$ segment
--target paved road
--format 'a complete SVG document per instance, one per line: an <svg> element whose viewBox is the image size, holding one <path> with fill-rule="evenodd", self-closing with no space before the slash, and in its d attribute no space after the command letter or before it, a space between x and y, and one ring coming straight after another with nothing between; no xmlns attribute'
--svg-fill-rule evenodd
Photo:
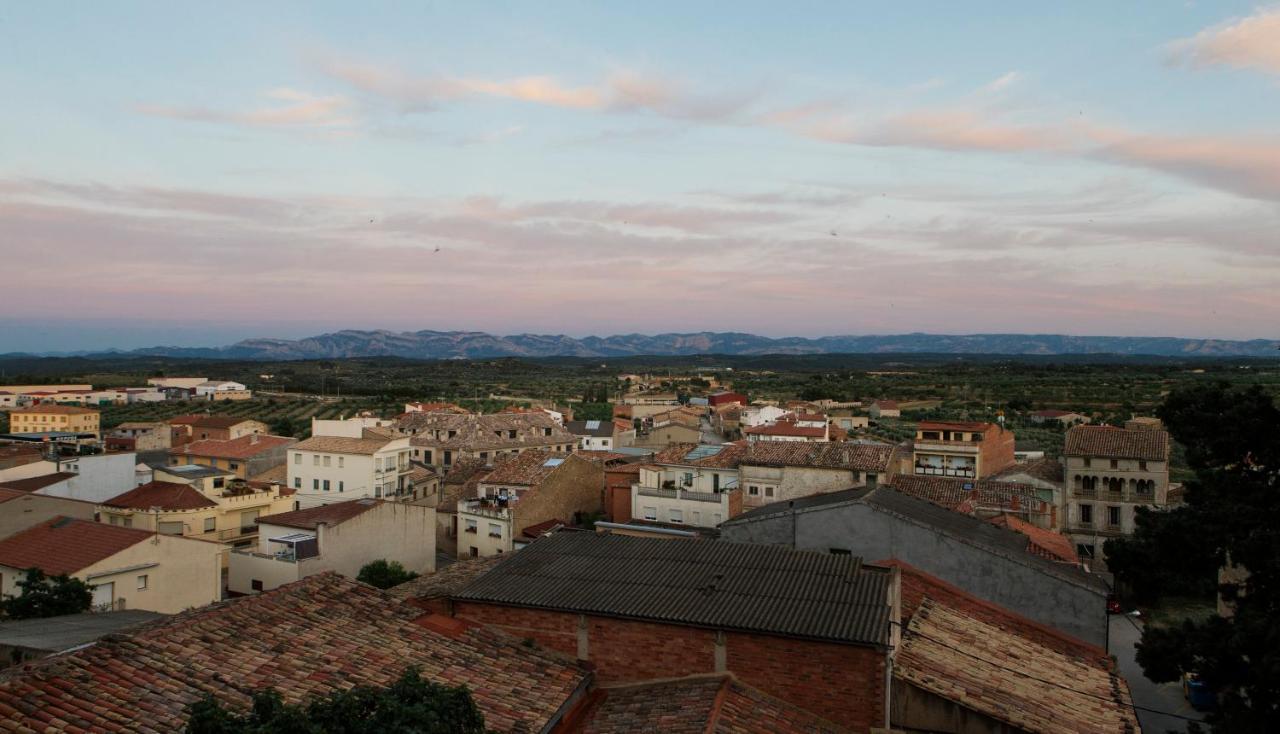
<svg viewBox="0 0 1280 734"><path fill-rule="evenodd" d="M1192 708L1184 697L1178 683L1153 683L1145 677L1135 658L1137 641L1141 638L1142 621L1125 615L1110 615L1110 651L1116 657L1119 670L1128 683L1134 704L1149 709L1200 719L1204 716ZM1187 722L1182 719L1139 709L1137 713L1144 734L1164 734L1168 732L1185 732Z"/></svg>

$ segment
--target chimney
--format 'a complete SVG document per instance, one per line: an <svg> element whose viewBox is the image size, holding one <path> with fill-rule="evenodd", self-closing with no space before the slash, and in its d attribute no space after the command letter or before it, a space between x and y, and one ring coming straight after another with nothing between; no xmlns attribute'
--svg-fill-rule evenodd
<svg viewBox="0 0 1280 734"><path fill-rule="evenodd" d="M254 445L259 442L259 434L254 433L250 437L251 439L249 444Z"/></svg>

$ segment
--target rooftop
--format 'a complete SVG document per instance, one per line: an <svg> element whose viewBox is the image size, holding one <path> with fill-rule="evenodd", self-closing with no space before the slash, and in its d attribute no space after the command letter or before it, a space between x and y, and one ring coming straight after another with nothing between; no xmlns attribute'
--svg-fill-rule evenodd
<svg viewBox="0 0 1280 734"><path fill-rule="evenodd" d="M1030 565L1040 571L1066 581L1087 587L1099 593L1106 593L1108 587L1101 579L1076 566L1055 561L1033 552L1026 536L1011 530L997 527L979 518L953 511L882 485L875 488L857 488L765 505L743 513L725 522L721 528L753 522L791 513L821 511L855 503L867 504L877 510L929 528L936 532L958 539L969 545L982 548L993 554Z"/></svg>
<svg viewBox="0 0 1280 734"><path fill-rule="evenodd" d="M742 464L761 466L787 466L844 469L855 471L886 472L895 447L887 444L825 443L792 442L752 442L741 460Z"/></svg>
<svg viewBox="0 0 1280 734"><path fill-rule="evenodd" d="M976 432L980 433L998 428L995 424L984 422L960 421L926 421L919 421L917 428L922 431L943 430L971 432Z"/></svg>
<svg viewBox="0 0 1280 734"><path fill-rule="evenodd" d="M396 428L413 435L412 445L444 449L483 450L522 446L570 445L577 443L577 437L555 422L549 414L541 410L523 413L500 413L483 415L443 413L410 413L399 416L396 421ZM514 430L517 434L512 438L509 432Z"/></svg>
<svg viewBox="0 0 1280 734"><path fill-rule="evenodd" d="M75 614L44 618L0 622L0 646L16 647L53 653L62 652L99 639L108 634L118 633L166 616L155 612L139 610L123 610L119 611Z"/></svg>
<svg viewBox="0 0 1280 734"><path fill-rule="evenodd" d="M926 599L911 618L894 662L894 675L897 679L1023 731L1038 732L1120 733L1140 731L1126 684L1114 671L1062 654Z"/></svg>
<svg viewBox="0 0 1280 734"><path fill-rule="evenodd" d="M977 507L996 508L1009 511L1049 512L1050 507L1038 495L1034 486L1012 482L900 474L891 478L890 485L900 492L925 500L954 511L970 512Z"/></svg>
<svg viewBox="0 0 1280 734"><path fill-rule="evenodd" d="M1028 550L1033 553L1059 562L1076 564L1080 562L1073 543L1064 535L1058 532L1036 526L1015 516L1003 514L989 520L995 526L1008 528L1028 537Z"/></svg>
<svg viewBox="0 0 1280 734"><path fill-rule="evenodd" d="M570 454L556 453L532 449L524 451L497 464L493 470L481 481L486 484L508 484L534 486L541 484L569 458Z"/></svg>
<svg viewBox="0 0 1280 734"><path fill-rule="evenodd" d="M49 575L70 574L77 572L152 537L152 532L59 516L0 540L0 565L22 570L35 567Z"/></svg>
<svg viewBox="0 0 1280 734"><path fill-rule="evenodd" d="M993 474L988 478L996 480L1022 475L1026 475L1045 482L1061 485L1064 481L1064 467L1058 460L1050 458L1042 458L1024 463L1015 463Z"/></svg>
<svg viewBox="0 0 1280 734"><path fill-rule="evenodd" d="M148 510L152 509L167 510L190 510L217 507L217 503L190 485L186 484L161 481L151 481L101 503L109 507Z"/></svg>
<svg viewBox="0 0 1280 734"><path fill-rule="evenodd" d="M795 423L780 421L775 423L755 426L746 429L744 433L748 435L770 435L797 436L809 438L823 437L827 435L827 427L812 427L800 426Z"/></svg>
<svg viewBox="0 0 1280 734"><path fill-rule="evenodd" d="M294 444L290 450L318 452L322 453L333 453L367 455L373 455L384 449L394 439L387 437L372 437L372 434L366 434L366 437L359 438L336 436L314 436Z"/></svg>
<svg viewBox="0 0 1280 734"><path fill-rule="evenodd" d="M1070 456L1167 461L1169 454L1169 433L1163 430L1131 430L1109 426L1079 425L1067 430L1063 454Z"/></svg>
<svg viewBox="0 0 1280 734"><path fill-rule="evenodd" d="M370 510L383 503L383 500L373 499L357 499L348 501L333 503L316 507L269 515L259 516L259 522L263 524L313 530L321 523L331 526L337 525Z"/></svg>
<svg viewBox="0 0 1280 734"><path fill-rule="evenodd" d="M814 734L839 734L848 730L819 718L793 705L772 697L742 683L731 674L694 675L685 678L601 687L581 726L570 730L584 734L619 734L635 732L662 732L666 734L796 734L803 732Z"/></svg>
<svg viewBox="0 0 1280 734"><path fill-rule="evenodd" d="M171 425L189 425L199 428L230 429L243 423L255 420L250 418L221 415L191 414L178 416L167 421Z"/></svg>
<svg viewBox="0 0 1280 734"><path fill-rule="evenodd" d="M0 488L4 488L24 492L34 492L45 487L65 481L78 475L74 473L64 472L55 472L50 474L20 479L0 481Z"/></svg>
<svg viewBox="0 0 1280 734"><path fill-rule="evenodd" d="M199 464L189 464L185 465L157 466L155 470L193 480L212 477L230 477L235 476L233 472Z"/></svg>
<svg viewBox="0 0 1280 734"><path fill-rule="evenodd" d="M560 532L535 541L454 595L456 599L653 621L663 623L717 628L880 647L888 642L890 611L888 604L889 575L880 569L864 569L857 558L762 545L721 542L692 543L586 532Z"/></svg>
<svg viewBox="0 0 1280 734"><path fill-rule="evenodd" d="M11 414L45 414L74 415L99 414L98 410L76 406L44 403L41 404L35 405L10 411Z"/></svg>
<svg viewBox="0 0 1280 734"><path fill-rule="evenodd" d="M254 434L228 440L209 439L196 441L170 450L170 454L233 459L249 459L263 453L295 443L295 438L263 434Z"/></svg>
<svg viewBox="0 0 1280 734"><path fill-rule="evenodd" d="M566 421L564 426L567 431L577 436L608 437L613 437L615 428L613 421L604 421L590 420L588 421Z"/></svg>
<svg viewBox="0 0 1280 734"><path fill-rule="evenodd" d="M509 555L497 555L488 557L463 559L442 567L433 573L421 575L414 579L389 589L388 594L401 599L426 599L450 596L461 589L505 559Z"/></svg>
<svg viewBox="0 0 1280 734"><path fill-rule="evenodd" d="M477 627L465 627L447 636L415 622L422 612L372 587L333 573L321 573L265 593L205 606L152 623L131 634L109 637L90 647L9 670L0 675L0 715L18 730L39 731L54 729L103 732L175 732L184 729L186 707L210 693L232 709L247 710L252 692L270 685L289 703L298 703L357 685L388 686L410 665L420 666L424 679L442 684L468 686L488 728L498 732L543 732L561 708L586 682L587 673L561 655L522 645L518 639Z"/></svg>

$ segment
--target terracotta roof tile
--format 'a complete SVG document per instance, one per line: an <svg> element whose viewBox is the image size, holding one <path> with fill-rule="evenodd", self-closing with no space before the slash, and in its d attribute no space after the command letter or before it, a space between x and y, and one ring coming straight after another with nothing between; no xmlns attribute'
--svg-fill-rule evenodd
<svg viewBox="0 0 1280 734"><path fill-rule="evenodd" d="M807 427L788 422L780 421L775 423L750 427L743 432L748 435L767 435L796 436L810 438L819 438L827 435L827 427Z"/></svg>
<svg viewBox="0 0 1280 734"><path fill-rule="evenodd" d="M815 716L791 704L778 700L740 682L731 674L715 674L652 682L609 686L598 689L598 697L579 727L571 731L583 734L620 734L634 732L661 732L669 734L797 734L802 732L838 734L849 731Z"/></svg>
<svg viewBox="0 0 1280 734"><path fill-rule="evenodd" d="M1169 453L1169 434L1163 430L1130 430L1108 426L1079 425L1067 430L1063 454L1069 456L1134 459L1154 461L1167 461Z"/></svg>
<svg viewBox="0 0 1280 734"><path fill-rule="evenodd" d="M384 449L392 439L384 438L359 438L336 436L314 436L291 446L291 450L349 454L372 455Z"/></svg>
<svg viewBox="0 0 1280 734"><path fill-rule="evenodd" d="M1089 734L1117 734L1140 731L1126 683L1114 670L1062 654L926 599L912 616L893 665L894 678L1023 731Z"/></svg>
<svg viewBox="0 0 1280 734"><path fill-rule="evenodd" d="M892 478L890 484L895 490L933 503L951 510L971 514L974 509L983 508L1005 511L1047 514L1051 509L1048 503L1038 497L1035 487L1018 483L988 480L978 480L901 474Z"/></svg>
<svg viewBox="0 0 1280 734"><path fill-rule="evenodd" d="M757 466L787 466L844 469L854 471L887 472L895 446L885 444L782 442L758 442L751 443L740 463Z"/></svg>
<svg viewBox="0 0 1280 734"><path fill-rule="evenodd" d="M389 589L388 593L397 598L404 599L429 599L449 596L459 590L509 556L503 555L496 555L484 558L463 559L443 567L433 573L421 575L417 578Z"/></svg>
<svg viewBox="0 0 1280 734"><path fill-rule="evenodd" d="M1049 559L1069 563L1079 563L1079 558L1070 539L1058 532L1038 527L1012 515L1000 515L989 520L992 524L1013 530L1027 536L1029 541L1028 551Z"/></svg>
<svg viewBox="0 0 1280 734"><path fill-rule="evenodd" d="M476 451L518 447L538 447L576 444L578 439L558 424L546 412L536 411L527 413L502 413L485 415L440 413L409 413L397 417L396 428L413 436L412 445L422 447ZM510 431L515 431L515 437L510 437Z"/></svg>
<svg viewBox="0 0 1280 734"><path fill-rule="evenodd" d="M217 503L193 487L187 484L158 481L151 481L103 502L103 505L111 507L148 510L154 508L165 510L186 510L217 507Z"/></svg>
<svg viewBox="0 0 1280 734"><path fill-rule="evenodd" d="M384 501L375 499L357 499L282 513L260 516L259 523L312 530L322 523L332 527L372 509Z"/></svg>
<svg viewBox="0 0 1280 734"><path fill-rule="evenodd" d="M1064 466L1058 461L1048 457L1023 463L1015 463L991 475L989 479L999 479L1024 474L1049 483L1062 484L1064 480Z"/></svg>
<svg viewBox="0 0 1280 734"><path fill-rule="evenodd" d="M510 484L530 486L540 485L566 462L571 460L572 454L556 453L531 449L506 459L500 463L481 481L486 484Z"/></svg>
<svg viewBox="0 0 1280 734"><path fill-rule="evenodd" d="M479 627L463 627L449 636L415 623L422 611L374 588L333 573L321 573L265 593L195 609L150 624L130 634L111 636L83 650L11 668L0 675L0 729L21 731L132 732L175 732L184 729L186 707L209 692L234 709L247 710L252 692L271 685L293 704L357 685L387 686L410 665L421 666L423 678L445 685L467 685L484 717L486 728L498 732L542 732L586 679L587 672L564 656L520 644L520 640Z"/></svg>
<svg viewBox="0 0 1280 734"><path fill-rule="evenodd" d="M0 540L0 565L18 569L37 568L50 575L71 574L108 558L151 537L154 533L128 528L59 516Z"/></svg>
<svg viewBox="0 0 1280 734"><path fill-rule="evenodd" d="M228 440L217 440L213 439L199 440L170 450L169 454L234 459L249 459L258 455L296 442L295 438L263 434L255 434Z"/></svg>

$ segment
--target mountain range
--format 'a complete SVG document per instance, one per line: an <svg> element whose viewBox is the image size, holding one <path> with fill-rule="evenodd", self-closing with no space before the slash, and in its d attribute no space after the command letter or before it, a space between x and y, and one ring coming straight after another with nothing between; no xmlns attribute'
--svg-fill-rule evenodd
<svg viewBox="0 0 1280 734"><path fill-rule="evenodd" d="M111 354L118 355L265 360L291 360L389 356L417 359L446 359L508 357L588 357L671 356L706 354L741 355L786 354L861 354L894 353L1045 355L1146 355L1170 357L1280 357L1280 340L1243 341L1157 337L1074 336L1045 334L987 334L953 335L923 334L773 338L733 332L668 333L653 335L632 334L577 338L561 335L522 334L503 336L467 331L422 331L410 332L345 330L296 340L265 338L247 339L228 346L207 348L155 347Z"/></svg>

